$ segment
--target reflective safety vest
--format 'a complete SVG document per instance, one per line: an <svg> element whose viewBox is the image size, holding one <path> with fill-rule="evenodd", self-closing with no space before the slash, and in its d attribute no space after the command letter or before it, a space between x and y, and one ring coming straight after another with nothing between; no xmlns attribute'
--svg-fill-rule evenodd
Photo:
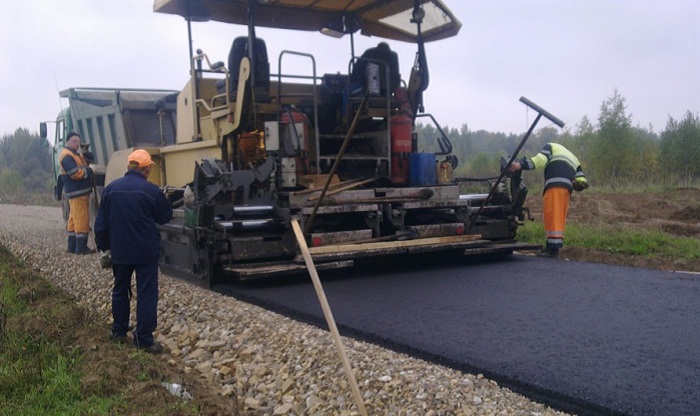
<svg viewBox="0 0 700 416"><path fill-rule="evenodd" d="M86 162L81 155L65 147L61 153L59 160L61 176L66 197L70 199L91 193L93 184L93 178Z"/></svg>
<svg viewBox="0 0 700 416"><path fill-rule="evenodd" d="M573 192L572 181L577 181L587 183L585 175L581 168L579 159L565 147L557 143L548 143L537 155L530 159L524 157L521 165L523 169L530 170L544 168L545 185L544 190L553 187L561 187Z"/></svg>

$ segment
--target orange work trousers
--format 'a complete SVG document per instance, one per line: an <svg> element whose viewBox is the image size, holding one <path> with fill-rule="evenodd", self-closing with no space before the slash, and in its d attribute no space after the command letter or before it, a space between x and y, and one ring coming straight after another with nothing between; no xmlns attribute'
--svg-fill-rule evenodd
<svg viewBox="0 0 700 416"><path fill-rule="evenodd" d="M68 236L74 235L78 238L87 238L89 234L90 228L89 200L90 194L68 199L70 209L69 220L68 218L67 229Z"/></svg>
<svg viewBox="0 0 700 416"><path fill-rule="evenodd" d="M546 248L551 250L563 247L564 232L570 198L570 193L568 189L559 187L551 187L544 192L543 201L544 225L546 236Z"/></svg>

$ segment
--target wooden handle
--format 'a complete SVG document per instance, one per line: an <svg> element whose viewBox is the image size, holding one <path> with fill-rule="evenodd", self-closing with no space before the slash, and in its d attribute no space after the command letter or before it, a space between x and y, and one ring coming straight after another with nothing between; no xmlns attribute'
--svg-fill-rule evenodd
<svg viewBox="0 0 700 416"><path fill-rule="evenodd" d="M361 415L366 416L368 415L360 390L353 373L351 365L348 359L331 310L307 245L300 226L297 219L292 219L292 227L306 265L312 280L318 299L320 303L328 326L337 349L345 372L348 378L352 393Z"/></svg>

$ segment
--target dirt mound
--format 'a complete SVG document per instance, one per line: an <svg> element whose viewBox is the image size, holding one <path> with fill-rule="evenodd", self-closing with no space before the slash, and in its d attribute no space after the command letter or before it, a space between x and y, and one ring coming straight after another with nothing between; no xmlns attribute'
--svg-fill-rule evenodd
<svg viewBox="0 0 700 416"><path fill-rule="evenodd" d="M680 189L671 191L663 192L608 193L576 192L572 195L569 209L568 222L579 225L600 223L607 224L633 224L643 228L658 229L661 223L666 231L676 235L689 235L684 229L695 224L700 221L700 205L692 205L687 202L700 200L700 190L692 189ZM530 208L531 214L535 219L542 219L542 200L541 195L531 195L527 197L526 206Z"/></svg>
<svg viewBox="0 0 700 416"><path fill-rule="evenodd" d="M677 221L700 222L700 206L695 206L687 205L682 209L671 214L669 218L672 220Z"/></svg>

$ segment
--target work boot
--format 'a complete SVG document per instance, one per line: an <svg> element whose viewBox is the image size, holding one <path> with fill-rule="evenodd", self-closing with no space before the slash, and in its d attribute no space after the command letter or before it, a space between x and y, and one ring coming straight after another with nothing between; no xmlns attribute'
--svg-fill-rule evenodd
<svg viewBox="0 0 700 416"><path fill-rule="evenodd" d="M76 238L73 234L72 236L68 236L67 248L67 252L70 253L75 253L76 251Z"/></svg>
<svg viewBox="0 0 700 416"><path fill-rule="evenodd" d="M540 252L535 254L537 255L535 256L549 258L558 259L560 258L559 251L559 249L544 249Z"/></svg>
<svg viewBox="0 0 700 416"><path fill-rule="evenodd" d="M109 337L109 341L116 344L123 344L123 345L127 344L127 338L125 335L121 335L111 334Z"/></svg>
<svg viewBox="0 0 700 416"><path fill-rule="evenodd" d="M88 243L88 238L86 237L79 237L81 238L76 238L76 244L75 253L81 255L92 254L96 252L95 250L91 249L89 249L87 245Z"/></svg>
<svg viewBox="0 0 700 416"><path fill-rule="evenodd" d="M159 354L163 352L163 346L158 342L154 342L152 345L144 347L145 346L138 346L137 348L140 350L150 354Z"/></svg>

